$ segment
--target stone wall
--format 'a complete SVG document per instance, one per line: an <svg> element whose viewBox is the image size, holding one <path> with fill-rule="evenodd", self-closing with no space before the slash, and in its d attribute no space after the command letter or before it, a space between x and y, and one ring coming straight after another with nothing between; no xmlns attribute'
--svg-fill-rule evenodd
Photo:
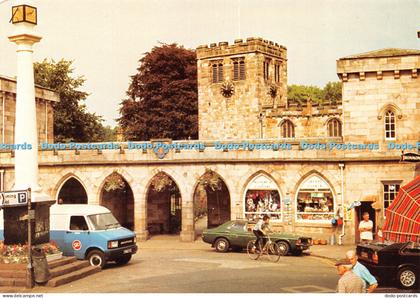
<svg viewBox="0 0 420 298"><path fill-rule="evenodd" d="M309 152L294 150L286 152L295 158L283 158L284 154L273 151L239 151L221 152L207 147L204 152L190 151L170 154L162 160L157 158L152 152L142 153L122 153L118 150L104 150L98 158L97 151L89 150L81 151L76 155L74 150L58 151L57 155L50 151L41 151L39 156L40 164L40 184L45 192L55 199L63 182L70 177L76 177L86 190L89 204L100 204L102 190L106 177L115 172L121 175L132 190L134 199L134 227L140 239L147 238L147 223L167 207L159 208L150 213L148 202L158 200L163 196L148 199L148 187L152 178L159 172L163 172L170 176L178 186L182 200L182 223L181 240L194 240L194 209L193 198L199 178L209 170L216 172L225 182L230 197L231 219L244 218L244 199L248 183L257 175L262 173L274 181L278 187L282 202L287 198L291 199L290 210L283 204L283 221L273 223L276 229L297 232L322 239L328 239L333 230L329 223L304 223L296 221L296 195L299 187L306 177L312 174L320 175L330 186L337 206L341 201L341 176L339 164L344 163L344 201L346 206L357 200L368 200L377 201L383 206L383 181L399 180L403 185L415 177L416 165L399 163L399 156L389 157L378 157L359 154L359 158L347 158L343 152L337 159L327 153L322 157L311 154L319 151ZM5 188L10 189L13 184L13 159L9 153L0 153L0 159L5 172ZM348 244L354 242L354 216L350 213L348 217L345 240ZM129 208L120 204L120 208ZM383 217L382 212L377 215Z"/></svg>
<svg viewBox="0 0 420 298"><path fill-rule="evenodd" d="M10 144L14 144L15 109L16 101L16 80L0 76L0 143ZM59 101L58 95L51 90L40 87L36 87L35 89L38 132L38 139L39 143L44 142L53 142L54 137L53 126L54 116L53 107L53 103Z"/></svg>
<svg viewBox="0 0 420 298"><path fill-rule="evenodd" d="M344 114L343 121L344 125L343 129L344 141L357 142L377 142L385 147L389 142L404 143L415 143L420 140L419 122L420 116L420 79L417 73L420 68L420 50L418 55L383 57L357 58L343 58L337 61L337 71L343 83L343 106ZM384 125L384 115L387 110L393 111L396 117L396 140L385 140Z"/></svg>

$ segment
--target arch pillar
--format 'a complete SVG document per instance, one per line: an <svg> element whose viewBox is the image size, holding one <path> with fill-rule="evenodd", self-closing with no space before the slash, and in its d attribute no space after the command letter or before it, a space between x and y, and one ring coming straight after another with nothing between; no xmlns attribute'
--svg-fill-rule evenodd
<svg viewBox="0 0 420 298"><path fill-rule="evenodd" d="M143 183L144 184L138 183L133 184L134 208L134 228L138 241L147 241L149 234L147 228L147 206L146 202L147 198L147 186Z"/></svg>
<svg viewBox="0 0 420 298"><path fill-rule="evenodd" d="M184 242L193 242L195 239L194 216L194 206L193 202L194 192L195 191L193 183L189 183L187 180L183 185L180 185L180 189L182 200L182 226L180 236L180 240Z"/></svg>

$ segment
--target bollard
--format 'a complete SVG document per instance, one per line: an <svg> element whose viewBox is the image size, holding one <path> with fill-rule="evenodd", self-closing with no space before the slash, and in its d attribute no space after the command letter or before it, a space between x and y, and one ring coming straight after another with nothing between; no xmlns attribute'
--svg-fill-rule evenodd
<svg viewBox="0 0 420 298"><path fill-rule="evenodd" d="M34 248L32 251L32 261L34 273L34 279L36 283L45 283L49 280L51 275L50 274L45 254L42 250L38 248Z"/></svg>

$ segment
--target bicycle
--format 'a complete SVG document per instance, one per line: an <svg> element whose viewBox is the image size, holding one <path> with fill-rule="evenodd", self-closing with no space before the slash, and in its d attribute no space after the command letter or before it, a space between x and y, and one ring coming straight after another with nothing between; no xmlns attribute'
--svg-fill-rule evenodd
<svg viewBox="0 0 420 298"><path fill-rule="evenodd" d="M264 254L266 254L268 259L273 262L278 262L280 258L281 254L281 251L277 243L273 242L269 236L268 234L267 236L263 238L267 238L267 240L263 248L261 250L261 242L259 242L259 248L258 250L255 244L256 240L250 240L247 245L247 253L249 257L253 260L257 260L258 258Z"/></svg>

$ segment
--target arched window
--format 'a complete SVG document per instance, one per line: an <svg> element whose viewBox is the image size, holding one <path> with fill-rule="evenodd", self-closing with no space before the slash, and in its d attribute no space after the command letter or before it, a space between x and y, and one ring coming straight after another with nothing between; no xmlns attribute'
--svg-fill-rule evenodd
<svg viewBox="0 0 420 298"><path fill-rule="evenodd" d="M328 136L331 137L341 137L342 135L342 127L341 123L338 119L334 118L330 120L329 120L327 125L328 127Z"/></svg>
<svg viewBox="0 0 420 298"><path fill-rule="evenodd" d="M265 175L261 174L252 179L251 181L247 186L245 192L244 202L245 218L250 219L258 219L264 215L268 215L274 220L281 220L282 218L280 195L278 188L275 182L270 178Z"/></svg>
<svg viewBox="0 0 420 298"><path fill-rule="evenodd" d="M305 179L299 187L296 197L296 220L302 222L330 222L334 216L334 197L331 188L326 181L317 175L312 175Z"/></svg>
<svg viewBox="0 0 420 298"><path fill-rule="evenodd" d="M280 133L282 138L293 138L295 137L294 124L289 120L285 120L280 126Z"/></svg>
<svg viewBox="0 0 420 298"><path fill-rule="evenodd" d="M394 112L390 110L387 110L385 113L384 121L385 131L385 139L388 140L395 140L396 136L396 121Z"/></svg>

